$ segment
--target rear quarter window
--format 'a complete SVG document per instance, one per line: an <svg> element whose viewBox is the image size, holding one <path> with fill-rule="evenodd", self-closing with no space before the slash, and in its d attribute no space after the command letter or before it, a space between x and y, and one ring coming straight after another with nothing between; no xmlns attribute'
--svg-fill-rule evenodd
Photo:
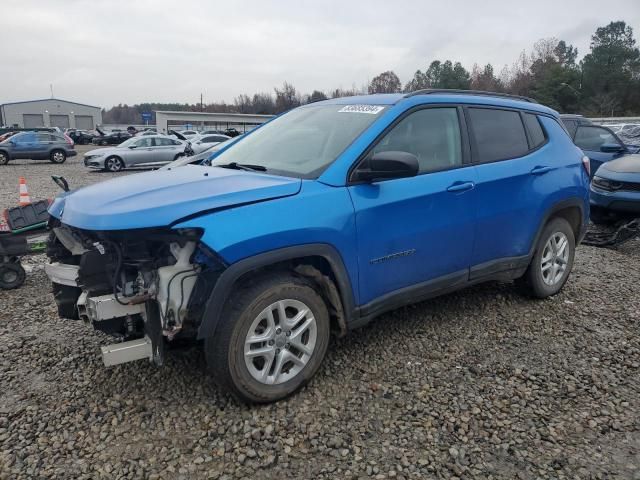
<svg viewBox="0 0 640 480"><path fill-rule="evenodd" d="M524 127L519 112L516 111L473 107L468 110L470 120L476 148L475 161L481 163L485 163L519 157L527 154L529 147Z"/></svg>
<svg viewBox="0 0 640 480"><path fill-rule="evenodd" d="M542 145L546 142L546 138L545 133L540 123L538 116L534 114L526 113L524 116L524 121L529 134L530 142L530 148L535 149Z"/></svg>

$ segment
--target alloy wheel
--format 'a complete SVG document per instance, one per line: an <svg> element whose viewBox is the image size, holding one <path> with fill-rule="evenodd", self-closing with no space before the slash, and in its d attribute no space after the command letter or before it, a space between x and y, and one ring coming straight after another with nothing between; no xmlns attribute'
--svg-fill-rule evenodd
<svg viewBox="0 0 640 480"><path fill-rule="evenodd" d="M290 299L285 299L273 303L264 309L253 321L247 333L245 340L244 352L245 364L252 377L259 382L268 385L277 385L290 380L299 374L307 364L313 355L317 339L317 324L313 314L309 307L301 301Z"/></svg>
<svg viewBox="0 0 640 480"><path fill-rule="evenodd" d="M561 232L556 232L551 235L544 248L541 260L541 269L543 281L549 286L553 286L561 281L566 272L569 259L569 242L567 236Z"/></svg>

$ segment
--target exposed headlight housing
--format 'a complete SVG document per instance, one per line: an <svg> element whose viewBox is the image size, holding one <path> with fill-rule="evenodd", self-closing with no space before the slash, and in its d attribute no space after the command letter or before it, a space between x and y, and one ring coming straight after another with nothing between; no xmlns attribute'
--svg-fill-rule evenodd
<svg viewBox="0 0 640 480"><path fill-rule="evenodd" d="M592 185L596 188L607 191L614 191L619 189L622 187L622 183L617 181L609 180L595 175L592 181Z"/></svg>

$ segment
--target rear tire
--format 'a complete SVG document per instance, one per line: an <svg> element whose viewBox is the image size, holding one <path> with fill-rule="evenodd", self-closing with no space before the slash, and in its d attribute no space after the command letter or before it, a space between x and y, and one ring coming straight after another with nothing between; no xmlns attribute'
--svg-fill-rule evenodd
<svg viewBox="0 0 640 480"><path fill-rule="evenodd" d="M9 263L0 263L0 288L7 290L19 288L24 282L26 278L26 273L20 262L13 262Z"/></svg>
<svg viewBox="0 0 640 480"><path fill-rule="evenodd" d="M570 274L574 262L575 250L575 235L569 223L563 218L553 218L545 227L537 243L535 253L523 278L531 294L538 298L545 298L557 294L564 286Z"/></svg>
<svg viewBox="0 0 640 480"><path fill-rule="evenodd" d="M0 165L4 165L8 164L9 160L9 159L8 155L4 152L0 152Z"/></svg>
<svg viewBox="0 0 640 480"><path fill-rule="evenodd" d="M330 329L327 307L321 297L307 280L287 273L275 273L258 280L250 285L235 292L227 302L222 317L222 322L212 336L205 340L205 355L215 382L224 389L229 391L242 401L249 403L266 403L283 399L303 387L315 374L325 356L329 341Z"/></svg>
<svg viewBox="0 0 640 480"><path fill-rule="evenodd" d="M62 150L53 150L50 154L50 162L56 164L61 164L65 162L67 157L65 152Z"/></svg>
<svg viewBox="0 0 640 480"><path fill-rule="evenodd" d="M120 158L116 156L111 156L113 157L108 157L105 161L105 170L112 172L118 172L122 171L125 167L124 162Z"/></svg>

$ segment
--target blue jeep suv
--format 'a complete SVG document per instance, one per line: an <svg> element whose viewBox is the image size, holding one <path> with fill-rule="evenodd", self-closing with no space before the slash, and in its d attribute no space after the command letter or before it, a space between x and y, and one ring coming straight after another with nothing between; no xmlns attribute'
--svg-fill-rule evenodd
<svg viewBox="0 0 640 480"><path fill-rule="evenodd" d="M63 193L51 205L48 272L61 317L84 319L96 328L118 337L118 342L101 348L105 366L146 358L160 365L170 348L201 341L215 381L246 402L270 402L285 397L304 385L320 367L332 332L340 336L391 309L485 281L521 279L533 296L541 298L556 294L567 281L573 265L575 248L583 236L589 215L589 161L566 133L556 112L530 100L483 92L426 90L412 93L339 98L300 107L269 121L217 155L210 166L191 166L138 174Z"/></svg>

